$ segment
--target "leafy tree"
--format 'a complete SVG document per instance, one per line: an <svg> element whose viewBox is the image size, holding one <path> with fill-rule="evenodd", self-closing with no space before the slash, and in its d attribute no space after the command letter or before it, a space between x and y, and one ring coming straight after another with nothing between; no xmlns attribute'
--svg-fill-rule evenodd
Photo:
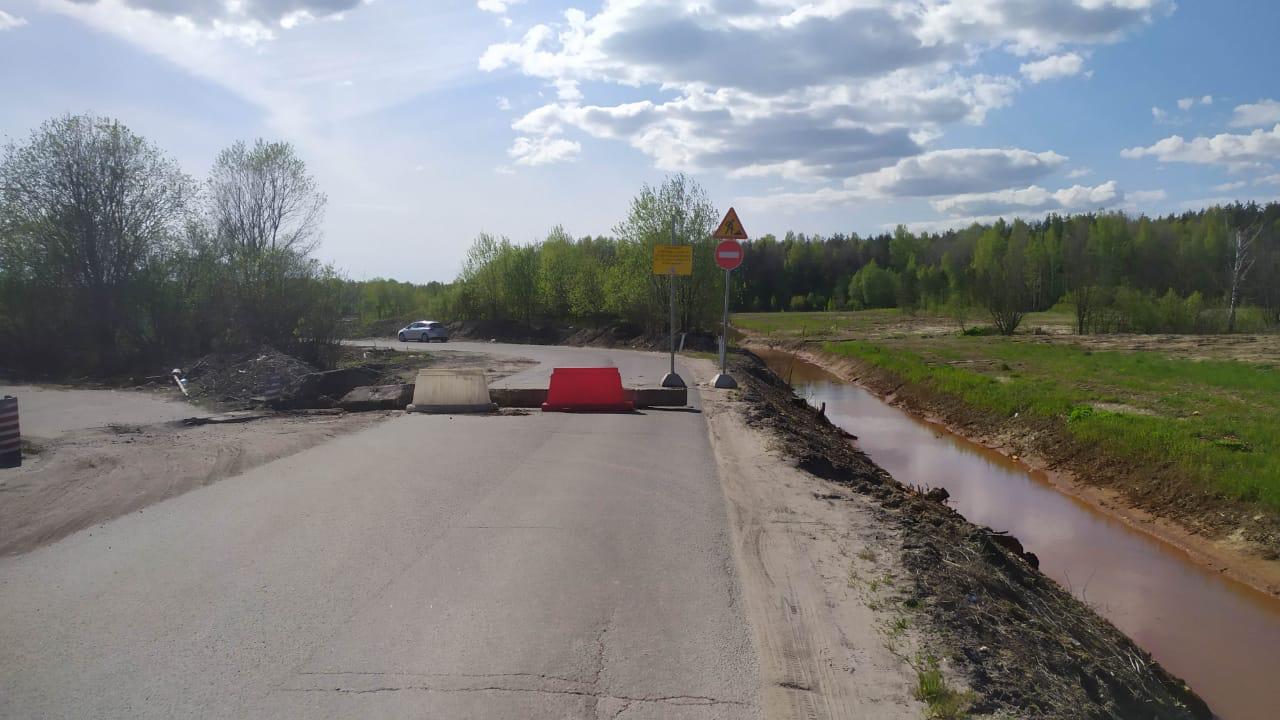
<svg viewBox="0 0 1280 720"><path fill-rule="evenodd" d="M988 310L996 327L1002 334L1012 335L1030 307L1030 292L1026 280L1026 260L1027 228L1021 221L1017 221L1007 239L998 226L985 231L979 240L973 260L975 298Z"/></svg>
<svg viewBox="0 0 1280 720"><path fill-rule="evenodd" d="M51 336L74 328L85 336L75 343L94 369L110 369L121 364L121 354L138 353L157 338L146 328L152 296L147 287L164 277L153 269L172 255L192 199L193 183L169 157L117 121L89 115L66 115L44 122L24 143L7 145L0 166L0 267L7 291L24 295L6 302L3 344L35 344L51 358L67 355L47 346Z"/></svg>

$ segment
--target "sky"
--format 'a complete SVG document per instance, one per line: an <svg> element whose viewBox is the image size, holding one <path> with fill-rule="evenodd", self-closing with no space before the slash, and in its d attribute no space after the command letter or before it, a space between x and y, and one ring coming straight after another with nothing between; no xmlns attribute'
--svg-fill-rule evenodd
<svg viewBox="0 0 1280 720"><path fill-rule="evenodd" d="M609 234L642 186L683 171L704 186L721 212L733 205L751 236L784 232L873 234L903 223L917 230L938 230L986 220L1105 209L1161 214L1228 202L1280 200L1280 49L1274 41L1280 6L1275 0L630 0L567 3L514 0L0 0L0 135L18 143L49 117L70 112L113 116L173 156L195 177L204 177L218 152L239 139L286 140L304 157L329 199L319 255L355 279L452 280L472 239L482 231L532 243L560 224L574 236Z"/></svg>

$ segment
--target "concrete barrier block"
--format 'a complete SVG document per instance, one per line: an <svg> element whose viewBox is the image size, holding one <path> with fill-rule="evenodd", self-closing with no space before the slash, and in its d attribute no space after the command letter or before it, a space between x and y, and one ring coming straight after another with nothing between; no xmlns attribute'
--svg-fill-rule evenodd
<svg viewBox="0 0 1280 720"><path fill-rule="evenodd" d="M632 402L636 408L655 407L682 407L688 404L688 388L630 388L624 390L624 397ZM548 390L540 388L491 388L490 394L494 402L501 407L520 408L540 408L547 398Z"/></svg>
<svg viewBox="0 0 1280 720"><path fill-rule="evenodd" d="M415 386L411 384L396 384L392 385L357 387L345 395L338 403L338 407L345 410L354 412L384 410L403 410L413 401Z"/></svg>
<svg viewBox="0 0 1280 720"><path fill-rule="evenodd" d="M420 370L414 385L413 402L407 409L412 412L444 414L493 411L498 408L491 398L484 372L479 370Z"/></svg>
<svg viewBox="0 0 1280 720"><path fill-rule="evenodd" d="M584 368L553 368L546 401L542 406L543 412L626 412L634 410L634 404L627 398L622 385L620 371L615 367L588 367Z"/></svg>

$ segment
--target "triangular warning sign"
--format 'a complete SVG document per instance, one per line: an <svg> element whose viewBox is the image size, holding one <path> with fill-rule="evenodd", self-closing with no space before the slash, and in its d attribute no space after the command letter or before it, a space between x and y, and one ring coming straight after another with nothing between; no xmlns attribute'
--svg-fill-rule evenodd
<svg viewBox="0 0 1280 720"><path fill-rule="evenodd" d="M725 239L746 240L748 237L734 209L731 207L717 229L713 234L713 237L719 239Z"/></svg>

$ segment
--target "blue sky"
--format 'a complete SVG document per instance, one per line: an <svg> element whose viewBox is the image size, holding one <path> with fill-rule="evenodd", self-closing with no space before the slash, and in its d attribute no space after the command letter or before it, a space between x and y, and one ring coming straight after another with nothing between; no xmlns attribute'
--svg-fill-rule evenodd
<svg viewBox="0 0 1280 720"><path fill-rule="evenodd" d="M930 230L982 219L1101 209L1163 213L1234 200L1280 198L1280 53L1274 41L1280 5L1272 1L1060 0L688 0L559 4L518 0L0 0L0 133L18 141L45 118L69 111L115 116L175 156L192 175L204 176L218 150L241 138L293 141L330 197L320 254L355 278L386 276L415 281L452 279L472 238L483 230L528 243L560 223L574 235L608 233L639 188L677 170L692 174L722 209L735 205L749 232L876 232L900 222Z"/></svg>

